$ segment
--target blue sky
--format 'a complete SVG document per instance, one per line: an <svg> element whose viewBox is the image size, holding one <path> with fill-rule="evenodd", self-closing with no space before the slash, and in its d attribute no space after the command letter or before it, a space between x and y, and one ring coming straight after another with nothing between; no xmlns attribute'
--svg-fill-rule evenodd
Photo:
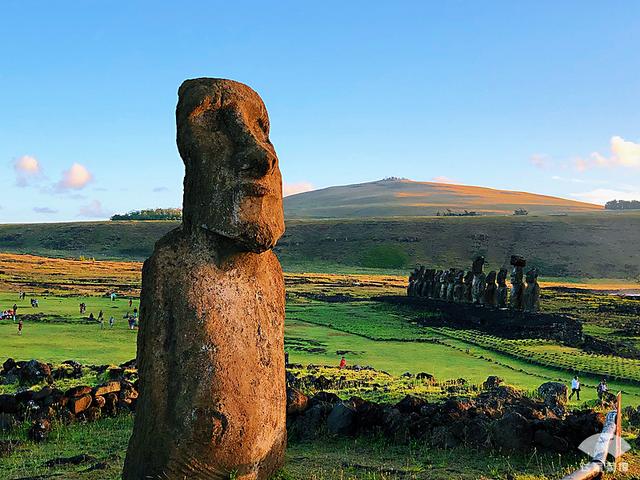
<svg viewBox="0 0 640 480"><path fill-rule="evenodd" d="M433 179L548 194L593 201L640 197L640 2L553 1L347 2L273 2L7 1L0 3L0 167L5 191L0 198L0 222L74 221L105 218L111 213L143 208L181 205L183 167L175 146L175 108L177 88L185 78L204 76L227 77L249 84L261 94L270 112L273 142L278 152L287 191L369 181L393 175L426 181Z"/></svg>

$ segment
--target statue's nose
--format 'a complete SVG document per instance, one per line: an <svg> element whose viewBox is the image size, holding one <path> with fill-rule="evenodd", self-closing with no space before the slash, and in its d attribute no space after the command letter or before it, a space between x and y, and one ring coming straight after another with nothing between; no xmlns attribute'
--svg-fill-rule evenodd
<svg viewBox="0 0 640 480"><path fill-rule="evenodd" d="M277 160L276 154L263 146L256 143L245 149L240 155L243 160L241 167L241 171L256 178L261 178L267 175L275 168Z"/></svg>

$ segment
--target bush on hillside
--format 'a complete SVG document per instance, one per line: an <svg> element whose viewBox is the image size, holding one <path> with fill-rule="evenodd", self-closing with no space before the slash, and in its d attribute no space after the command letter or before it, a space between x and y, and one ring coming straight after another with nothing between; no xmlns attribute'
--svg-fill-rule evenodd
<svg viewBox="0 0 640 480"><path fill-rule="evenodd" d="M178 208L157 208L155 209L137 210L131 211L125 214L115 214L109 220L113 221L137 220L139 221L152 220L182 220L182 210Z"/></svg>

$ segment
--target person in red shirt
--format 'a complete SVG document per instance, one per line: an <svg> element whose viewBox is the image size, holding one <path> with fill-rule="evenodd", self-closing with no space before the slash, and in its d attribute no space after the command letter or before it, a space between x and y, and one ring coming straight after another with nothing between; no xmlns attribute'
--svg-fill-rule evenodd
<svg viewBox="0 0 640 480"><path fill-rule="evenodd" d="M20 319L18 325L18 335L22 335L21 334L23 326L23 321L24 320Z"/></svg>
<svg viewBox="0 0 640 480"><path fill-rule="evenodd" d="M344 356L341 359L339 366L340 369L342 369L346 367L346 360Z"/></svg>

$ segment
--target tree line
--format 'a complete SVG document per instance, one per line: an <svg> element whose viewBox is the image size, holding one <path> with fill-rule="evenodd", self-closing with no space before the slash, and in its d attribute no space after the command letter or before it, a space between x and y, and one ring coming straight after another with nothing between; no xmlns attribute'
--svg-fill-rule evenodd
<svg viewBox="0 0 640 480"><path fill-rule="evenodd" d="M124 214L116 214L110 217L110 221L140 220L138 221L155 220L182 220L182 210L179 208L157 208L155 209L134 210Z"/></svg>
<svg viewBox="0 0 640 480"><path fill-rule="evenodd" d="M636 200L627 201L625 200L613 200L605 203L605 209L612 210L623 210L640 209L640 201Z"/></svg>

